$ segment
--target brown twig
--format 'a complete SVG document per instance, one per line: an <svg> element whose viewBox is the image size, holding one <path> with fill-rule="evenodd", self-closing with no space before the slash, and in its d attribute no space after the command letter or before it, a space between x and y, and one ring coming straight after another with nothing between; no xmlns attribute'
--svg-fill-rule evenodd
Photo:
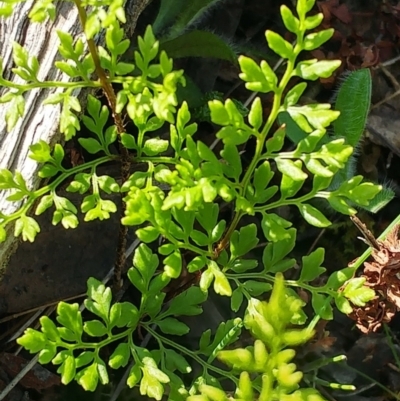
<svg viewBox="0 0 400 401"><path fill-rule="evenodd" d="M121 136L125 131L124 123L121 114L116 112L116 94L101 65L99 57L95 43L93 39L89 39L87 43L95 65L95 70L98 77L107 100L118 132L118 140L121 157L121 178L123 183L129 178L131 163L131 158L128 150L121 142ZM114 269L113 288L115 293L119 291L122 287L122 274L126 261L125 254L127 239L128 227L120 223L118 238L116 259ZM133 13L130 13L131 18L130 23L130 35L134 28L141 13L150 2L152 0L135 0L133 5L134 9ZM75 0L82 26L84 28L87 20L86 12L82 6L81 0ZM121 200L122 204L121 213L121 217L124 215L126 206L121 193Z"/></svg>

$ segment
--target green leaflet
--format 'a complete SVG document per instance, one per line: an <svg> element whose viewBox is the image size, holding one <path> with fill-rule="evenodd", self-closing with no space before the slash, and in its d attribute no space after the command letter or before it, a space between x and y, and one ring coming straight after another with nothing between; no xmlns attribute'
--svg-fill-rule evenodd
<svg viewBox="0 0 400 401"><path fill-rule="evenodd" d="M6 240L6 225L15 222L15 233L32 242L41 228L28 211L35 204L37 216L53 206L53 224L61 223L67 228L77 227L79 208L87 220L108 218L118 207L107 196L122 191L124 204L122 224L133 228L140 243L135 250L127 276L135 294L131 301L117 302L112 290L96 278L89 278L84 314L78 304L59 302L55 322L49 317L40 318L40 330L27 329L17 342L30 352L39 354L39 362L56 364L63 384L76 380L86 391L95 391L99 383L105 385L110 381L108 370L130 366L127 386L137 386L140 394L159 401L227 401L225 384L228 380L237 400L323 400L315 388L318 372L303 379L303 373L293 362L296 347L311 340L318 319L333 319L333 300L341 312L350 313L353 307L365 307L375 294L354 276L355 267L335 271L323 285L324 250L319 248L302 258L302 264L292 256L297 244L292 211L298 211L308 224L321 228L330 224L315 198L321 199L340 213L350 215L356 212L352 205L369 208L382 188L351 174L332 190L332 181L339 171L346 169L362 130L361 123L346 134L329 136L329 127L340 115L329 103L304 104L301 98L308 84L301 80L315 80L329 76L341 63L335 60L298 59L301 52L314 50L331 38L333 29L315 30L322 21L322 14L306 15L315 6L315 0L297 0L296 13L286 6L280 8L284 25L296 38L296 45L271 30L264 35L270 50L284 59L284 72L275 72L267 60L254 60L247 56L238 58L239 75L248 90L269 94L273 107L267 109L262 96L255 98L247 111L239 102L219 96L209 98L209 119L218 127L213 138L199 135L188 103L178 101L177 89L186 84L183 70L174 70L173 57L216 57L236 62L234 51L211 32L192 31L182 34L183 29L197 20L218 0L161 1L155 28L170 35L160 44L150 26L138 40L137 49L127 62L118 61L130 47L120 23L126 19L118 0L104 0L103 4L80 10L86 15L84 31L90 39L105 29L105 45L85 53L84 41L59 32L61 58L55 66L72 79L66 88L62 84L46 103L62 105L60 130L68 139L79 129L81 120L89 132L79 142L94 158L65 168L65 153L61 145L50 146L41 140L31 146L30 158L41 164L38 176L52 179L41 189L31 191L21 173L5 169L0 171L0 190L9 191L7 201L23 203L20 209L8 216L0 213L0 240ZM0 77L0 84L8 88L0 103L11 103L10 126L24 113L23 92L44 84L36 79L38 61L19 45L14 45L15 72L26 84L17 85ZM93 56L97 56L108 82L105 106L94 96L88 96L83 115L74 90L85 86L98 89L105 81L95 76ZM122 183L98 171L100 164L130 163L135 171ZM85 195L80 207L57 193L58 186L68 180L68 191ZM235 343L244 328L252 335L245 349ZM51 7L38 1L34 18L51 14ZM308 327L304 299L309 299L315 315ZM219 305L224 304L243 316L232 320ZM286 281L283 274L294 267L299 271ZM216 357L232 370L213 365ZM120 139L121 152L115 152L116 138ZM256 146L246 146L250 138ZM193 369L194 377L184 376ZM288 146L288 137L296 146ZM334 382L331 387L344 388Z"/></svg>

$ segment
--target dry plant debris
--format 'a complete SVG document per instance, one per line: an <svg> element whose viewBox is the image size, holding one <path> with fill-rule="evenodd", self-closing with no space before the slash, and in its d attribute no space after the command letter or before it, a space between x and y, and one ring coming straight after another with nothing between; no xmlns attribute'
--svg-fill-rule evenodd
<svg viewBox="0 0 400 401"><path fill-rule="evenodd" d="M376 244L371 253L371 260L364 263L364 269L362 277L366 279L365 285L373 289L377 296L364 307L355 306L352 313L349 316L356 321L357 327L364 333L376 332L381 327L382 323L388 323L400 309L400 241L398 235L400 226L396 225L388 235L385 240L375 240Z"/></svg>

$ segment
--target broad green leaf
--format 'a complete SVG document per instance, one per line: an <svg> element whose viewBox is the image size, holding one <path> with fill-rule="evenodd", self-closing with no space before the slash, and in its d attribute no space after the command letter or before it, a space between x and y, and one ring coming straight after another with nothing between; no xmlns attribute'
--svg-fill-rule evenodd
<svg viewBox="0 0 400 401"><path fill-rule="evenodd" d="M221 152L221 155L226 162L222 164L222 169L226 177L236 179L234 180L239 181L242 170L242 164L240 155L236 146L231 144L225 144L224 148Z"/></svg>
<svg viewBox="0 0 400 401"><path fill-rule="evenodd" d="M333 27L329 29L324 30L317 32L311 33L305 36L304 39L304 49L308 51L310 51L318 48L323 44L326 42L333 36L334 31Z"/></svg>
<svg viewBox="0 0 400 401"><path fill-rule="evenodd" d="M161 331L166 334L182 336L188 333L190 329L187 325L174 318L168 317L158 322L157 323L157 324Z"/></svg>
<svg viewBox="0 0 400 401"><path fill-rule="evenodd" d="M206 265L207 261L207 260L205 257L201 256L196 256L188 263L187 268L189 273L193 273L200 270L201 269Z"/></svg>
<svg viewBox="0 0 400 401"><path fill-rule="evenodd" d="M317 292L312 292L312 306L314 310L314 311L321 319L328 320L332 320L333 318L333 312L332 307L330 303L330 298L324 295Z"/></svg>
<svg viewBox="0 0 400 401"><path fill-rule="evenodd" d="M162 305L163 307L165 296L166 298L166 293L161 291L162 292L158 291L159 292L154 292L150 293L148 297L147 297L142 309L144 314L148 315L151 319L154 319L161 311Z"/></svg>
<svg viewBox="0 0 400 401"><path fill-rule="evenodd" d="M305 180L299 180L295 181L290 177L284 174L282 174L281 184L280 187L281 195L281 199L285 199L290 198L296 195L298 191L302 188L303 185ZM302 165L301 161L297 160L294 162L297 167L301 168L303 166Z"/></svg>
<svg viewBox="0 0 400 401"><path fill-rule="evenodd" d="M323 165L319 160L312 158L306 155L303 159L304 163L309 171L315 175L318 175L324 177L332 177L334 174L331 170Z"/></svg>
<svg viewBox="0 0 400 401"><path fill-rule="evenodd" d="M109 362L108 363L111 368L115 369L119 369L120 367L124 367L128 364L130 357L130 348L128 344L129 343L120 343L114 351L109 358Z"/></svg>
<svg viewBox="0 0 400 401"><path fill-rule="evenodd" d="M146 141L142 149L144 153L148 156L154 156L164 152L168 149L169 142L166 140L164 140L156 138L151 138Z"/></svg>
<svg viewBox="0 0 400 401"><path fill-rule="evenodd" d="M341 62L340 60L327 60L317 61L317 59L310 60L304 61L298 63L293 73L294 76L298 76L304 79L313 81L319 78L326 78L330 77L335 70L340 66Z"/></svg>
<svg viewBox="0 0 400 401"><path fill-rule="evenodd" d="M33 329L29 328L25 330L24 335L17 339L17 343L22 346L26 349L31 353L37 353L43 349L46 345L48 340L45 334Z"/></svg>
<svg viewBox="0 0 400 401"><path fill-rule="evenodd" d="M300 21L294 16L292 12L286 5L282 5L280 9L281 16L285 26L287 30L293 33L298 33L299 31L300 25Z"/></svg>
<svg viewBox="0 0 400 401"><path fill-rule="evenodd" d="M228 126L220 129L217 133L217 138L221 139L222 140L224 144L233 145L235 146L243 144L247 142L250 136L250 131L243 129L236 128L232 126Z"/></svg>
<svg viewBox="0 0 400 401"><path fill-rule="evenodd" d="M281 57L285 59L290 59L293 55L293 46L278 34L272 31L268 30L267 30L265 35L269 46L271 50L272 50L276 53Z"/></svg>
<svg viewBox="0 0 400 401"><path fill-rule="evenodd" d="M183 356L172 349L165 348L164 350L166 358L166 364L168 369L172 371L178 370L179 372L184 373L189 373L193 370L187 361Z"/></svg>
<svg viewBox="0 0 400 401"><path fill-rule="evenodd" d="M143 375L142 379L140 383L140 395L147 395L148 397L156 399L158 401L160 401L164 393L164 389L163 384L168 383L170 380L168 376L160 370L158 369L156 364L154 360L147 357L143 359L144 365L141 369L142 369Z"/></svg>
<svg viewBox="0 0 400 401"><path fill-rule="evenodd" d="M45 163L53 160L50 147L45 141L41 140L40 141L36 143L31 145L29 148L30 152L29 154L29 158L38 162L39 163Z"/></svg>
<svg viewBox="0 0 400 401"><path fill-rule="evenodd" d="M109 310L110 310L112 297L111 289L98 280L92 277L90 277L87 282L87 286L88 288L87 293L88 299L85 300L85 306L93 313L100 317L106 322L108 322Z"/></svg>
<svg viewBox="0 0 400 401"><path fill-rule="evenodd" d="M187 238L192 231L195 218L195 213L177 209L172 210L174 217L180 225L182 228Z"/></svg>
<svg viewBox="0 0 400 401"><path fill-rule="evenodd" d="M76 368L79 368L84 366L87 365L93 361L95 355L94 352L90 351L84 351L79 355L75 358Z"/></svg>
<svg viewBox="0 0 400 401"><path fill-rule="evenodd" d="M159 263L158 256L152 252L148 246L144 244L140 244L138 248L135 251L133 259L133 263L134 267L128 270L128 276L133 285L137 288L143 293L147 291L150 281L154 274L157 268Z"/></svg>
<svg viewBox="0 0 400 401"><path fill-rule="evenodd" d="M129 388L132 388L136 386L140 381L142 377L142 372L139 364L135 364L130 370L129 375L127 380L127 384Z"/></svg>
<svg viewBox="0 0 400 401"><path fill-rule="evenodd" d="M231 298L231 308L233 312L238 312L243 302L244 298L243 292L242 292L240 288L236 288L233 292Z"/></svg>
<svg viewBox="0 0 400 401"><path fill-rule="evenodd" d="M234 231L231 237L230 244L231 258L233 259L245 255L257 245L259 241L257 237L257 228L255 224L250 224L246 226L241 227L239 231Z"/></svg>
<svg viewBox="0 0 400 401"><path fill-rule="evenodd" d="M350 206L343 197L334 196L332 193L326 198L332 208L342 214L349 215L354 215L357 211L357 210Z"/></svg>
<svg viewBox="0 0 400 401"><path fill-rule="evenodd" d="M269 162L268 161L264 161L263 163L258 166L255 170L253 177L253 184L257 192L255 193L260 192L266 188L272 178L274 174L271 170L271 167Z"/></svg>
<svg viewBox="0 0 400 401"><path fill-rule="evenodd" d="M107 175L102 175L104 176L99 176L97 177L97 181L101 189L108 194L114 193L118 193L120 190L120 188L118 184L114 178Z"/></svg>
<svg viewBox="0 0 400 401"><path fill-rule="evenodd" d="M348 299L355 305L361 307L365 307L366 303L372 300L376 296L375 291L371 288L364 285L366 281L366 277L355 277L348 281L342 293Z"/></svg>
<svg viewBox="0 0 400 401"><path fill-rule="evenodd" d="M40 319L41 327L41 331L46 335L49 340L56 342L60 340L60 336L56 326L54 322L47 316L42 316Z"/></svg>
<svg viewBox="0 0 400 401"><path fill-rule="evenodd" d="M56 354L57 352L57 348L55 344L53 343L49 343L51 344L47 344L46 347L41 350L39 354L39 363L42 364L46 364L50 363Z"/></svg>
<svg viewBox="0 0 400 401"><path fill-rule="evenodd" d="M83 328L86 333L93 337L100 337L104 336L107 332L107 328L101 321L97 320L91 320L93 321L89 321L85 322Z"/></svg>
<svg viewBox="0 0 400 401"><path fill-rule="evenodd" d="M53 195L51 194L47 195L46 195L41 198L39 204L38 203L35 213L37 215L43 214L42 213L53 205Z"/></svg>
<svg viewBox="0 0 400 401"><path fill-rule="evenodd" d="M235 259L232 264L231 262L230 265L231 269L237 273L243 273L249 270L255 269L258 265L258 261L255 259Z"/></svg>
<svg viewBox="0 0 400 401"><path fill-rule="evenodd" d="M207 293L203 292L199 287L194 286L178 295L172 300L168 309L165 313L165 316L175 315L179 316L180 315L193 316L202 313L202 307L200 306L207 298Z"/></svg>
<svg viewBox="0 0 400 401"><path fill-rule="evenodd" d="M57 307L57 321L66 328L70 330L74 333L76 341L80 341L83 330L83 326L81 313L79 310L79 304L75 303L73 304L69 304L64 302L60 302Z"/></svg>
<svg viewBox="0 0 400 401"><path fill-rule="evenodd" d="M156 274L150 283L149 290L150 293L158 293L162 291L171 281L171 278L164 272L163 272L159 274Z"/></svg>
<svg viewBox="0 0 400 401"><path fill-rule="evenodd" d="M103 148L99 141L93 138L79 138L78 140L81 146L91 154L94 154L99 152L103 150Z"/></svg>
<svg viewBox="0 0 400 401"><path fill-rule="evenodd" d="M285 259L294 248L296 240L296 230L292 228L286 231L287 237L277 241L268 243L264 249L263 256L263 261L264 269L268 272L276 273L284 271L291 267L295 264L295 259Z"/></svg>
<svg viewBox="0 0 400 401"><path fill-rule="evenodd" d="M210 108L211 118L212 122L219 125L223 126L227 126L229 124L230 120L229 115L222 102L218 100L213 100L208 102L209 108Z"/></svg>
<svg viewBox="0 0 400 401"><path fill-rule="evenodd" d="M118 303L113 305L110 310L110 327L113 327L114 325L119 328L126 327L136 327L139 321L140 317L139 312L136 306L135 306L129 302Z"/></svg>
<svg viewBox="0 0 400 401"><path fill-rule="evenodd" d="M135 233L138 238L143 242L146 243L150 243L154 241L159 237L160 233L155 227L152 226L148 226L143 228L138 229Z"/></svg>
<svg viewBox="0 0 400 401"><path fill-rule="evenodd" d="M250 111L248 117L250 125L256 130L258 131L260 128L262 124L263 120L263 112L261 100L259 97L256 97L251 106Z"/></svg>
<svg viewBox="0 0 400 401"><path fill-rule="evenodd" d="M126 148L131 149L137 149L137 146L136 141L134 136L129 134L123 133L121 135L121 142Z"/></svg>
<svg viewBox="0 0 400 401"><path fill-rule="evenodd" d="M331 223L319 210L308 204L301 204L297 205L300 212L304 219L311 225L322 228L331 225Z"/></svg>
<svg viewBox="0 0 400 401"><path fill-rule="evenodd" d="M282 159L278 157L275 159L278 170L283 174L288 176L289 177L294 181L299 181L303 182L307 177L306 173L302 171L301 167L300 167L293 161L289 159Z"/></svg>
<svg viewBox="0 0 400 401"><path fill-rule="evenodd" d="M302 268L301 270L300 281L308 282L312 281L318 277L327 270L321 266L324 260L324 252L325 254L324 248L318 248L310 254L302 258Z"/></svg>
<svg viewBox="0 0 400 401"><path fill-rule="evenodd" d="M370 200L372 199L381 191L382 187L369 182L365 182L352 189L351 189L347 195L348 198L359 205L363 205L367 206Z"/></svg>
<svg viewBox="0 0 400 401"><path fill-rule="evenodd" d="M77 373L76 378L77 382L82 386L85 391L90 391L94 392L97 387L99 379L99 375L97 369L97 365L98 364L94 363L89 366L83 369Z"/></svg>
<svg viewBox="0 0 400 401"><path fill-rule="evenodd" d="M229 298L232 294L232 289L228 279L224 273L220 271L217 267L216 269L213 269L214 279L214 291L218 294L224 296L229 296Z"/></svg>
<svg viewBox="0 0 400 401"><path fill-rule="evenodd" d="M336 291L337 290L348 280L353 277L355 273L355 269L352 267L348 267L343 269L334 272L330 275L327 282L323 288Z"/></svg>
<svg viewBox="0 0 400 401"><path fill-rule="evenodd" d="M339 311L347 315L353 312L353 309L349 301L342 295L338 295L334 297L335 303Z"/></svg>
<svg viewBox="0 0 400 401"><path fill-rule="evenodd" d="M7 132L10 132L17 124L20 117L23 117L25 110L25 100L23 96L21 95L15 95L11 100L10 104L6 111L6 115L5 117L7 125Z"/></svg>
<svg viewBox="0 0 400 401"><path fill-rule="evenodd" d="M216 226L214 228L211 233L211 239L213 243L214 243L220 240L225 231L226 225L226 221L224 220L220 220Z"/></svg>
<svg viewBox="0 0 400 401"><path fill-rule="evenodd" d="M285 107L296 105L299 101L307 86L307 83L303 82L302 82L298 84L297 84L288 91L285 97L284 104Z"/></svg>
<svg viewBox="0 0 400 401"><path fill-rule="evenodd" d="M164 265L164 270L168 276L168 277L173 278L177 278L180 276L182 269L182 258L181 254L179 250L176 250L168 256L163 260Z"/></svg>
<svg viewBox="0 0 400 401"><path fill-rule="evenodd" d="M273 90L276 86L277 79L275 74L268 66L266 62L264 62L264 67L265 71L269 73L267 76L260 66L252 59L248 57L244 56L240 56L238 60L242 72L239 75L240 79L247 83L245 85L247 89L256 92L267 93ZM272 71L270 74L270 70Z"/></svg>
<svg viewBox="0 0 400 401"><path fill-rule="evenodd" d="M313 130L308 121L306 117L299 111L297 106L288 106L286 112L279 113L279 122L287 124L287 136L296 144L303 139L307 137L307 134L312 132Z"/></svg>
<svg viewBox="0 0 400 401"><path fill-rule="evenodd" d="M291 238L291 234L286 229L292 226L292 223L291 223L279 216L273 213L262 213L262 221L261 225L265 238L269 241L275 242L278 241Z"/></svg>
<svg viewBox="0 0 400 401"><path fill-rule="evenodd" d="M315 28L321 24L324 18L324 17L323 13L320 13L306 17L304 25L307 30L311 30Z"/></svg>
<svg viewBox="0 0 400 401"><path fill-rule="evenodd" d="M76 373L76 370L75 359L71 351L69 351L64 354L65 355L63 359L64 359L61 365L57 370L58 371L56 372L61 374L61 380L62 384L66 385L70 383L75 377Z"/></svg>
<svg viewBox="0 0 400 401"><path fill-rule="evenodd" d="M252 280L248 280L243 283L243 289L247 291L252 297L257 297L265 293L270 291L272 289L272 285L269 283L261 281Z"/></svg>
<svg viewBox="0 0 400 401"><path fill-rule="evenodd" d="M300 156L303 153L312 153L310 152L316 151L315 150L317 146L324 137L326 133L326 129L317 129L307 135L299 141L295 153Z"/></svg>
<svg viewBox="0 0 400 401"><path fill-rule="evenodd" d="M272 153L281 151L282 148L284 144L285 134L285 126L281 126L275 132L271 138L267 139L266 144L267 153L270 154Z"/></svg>
<svg viewBox="0 0 400 401"><path fill-rule="evenodd" d="M199 246L205 246L209 244L211 242L207 235L197 230L193 230L190 235L191 239Z"/></svg>
<svg viewBox="0 0 400 401"><path fill-rule="evenodd" d="M315 3L315 0L298 0L296 6L296 10L298 14L301 19L304 19L305 15L312 9Z"/></svg>

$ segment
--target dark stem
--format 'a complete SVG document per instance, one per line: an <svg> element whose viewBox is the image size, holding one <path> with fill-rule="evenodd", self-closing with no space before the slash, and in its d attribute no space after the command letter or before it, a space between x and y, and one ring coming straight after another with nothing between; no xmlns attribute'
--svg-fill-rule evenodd
<svg viewBox="0 0 400 401"><path fill-rule="evenodd" d="M123 146L121 142L121 134L125 132L125 128L121 114L116 112L116 97L115 92L105 72L101 66L99 57L96 45L93 39L89 39L87 43L95 65L95 70L111 110L118 134L119 149L121 154L121 176L122 182L125 182L129 176L130 166L131 164L129 150ZM120 223L118 238L117 253L114 269L113 289L115 293L120 290L122 286L121 276L126 260L125 254L126 244L126 239L128 228ZM86 10L82 6L81 0L74 0L77 7L82 27L84 28L87 20ZM122 205L121 214L124 214L126 206L121 194Z"/></svg>

